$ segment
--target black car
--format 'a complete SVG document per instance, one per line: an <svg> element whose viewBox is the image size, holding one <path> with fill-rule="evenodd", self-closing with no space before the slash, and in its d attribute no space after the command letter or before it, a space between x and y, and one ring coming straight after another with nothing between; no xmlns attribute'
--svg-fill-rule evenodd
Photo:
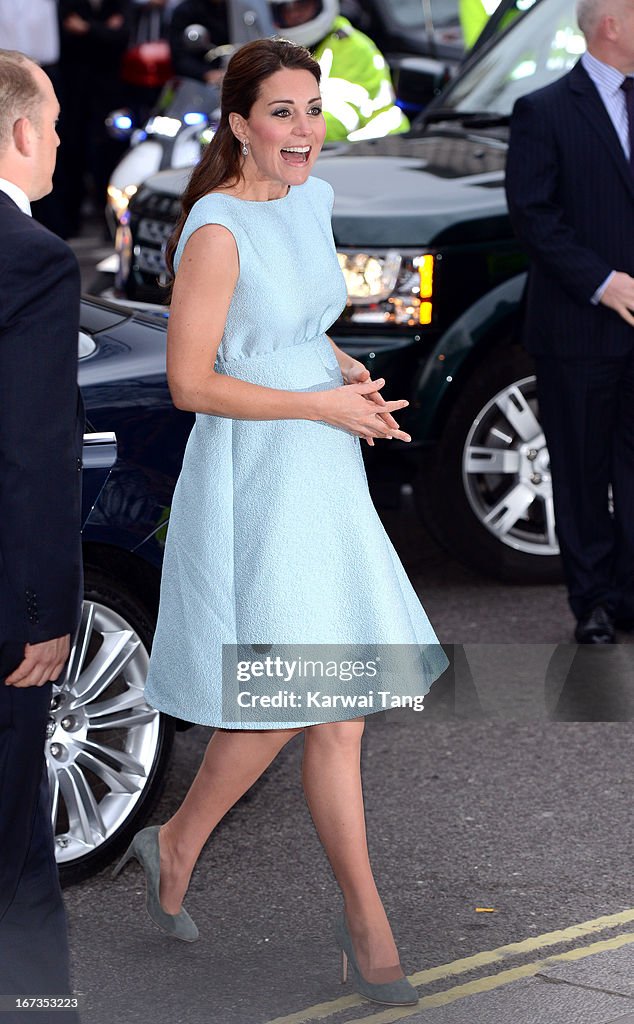
<svg viewBox="0 0 634 1024"><path fill-rule="evenodd" d="M146 818L159 795L176 726L182 725L146 706L144 694L150 648L156 620L163 548L171 498L194 416L173 408L165 376L165 320L87 298L82 302L79 347L79 380L86 408L88 437L84 449L84 528L85 596L83 617L64 678L55 685L46 748L56 833L56 854L63 882L78 880L109 862ZM118 458L108 472L115 439Z"/></svg>
<svg viewBox="0 0 634 1024"><path fill-rule="evenodd" d="M560 577L548 457L539 421L532 363L519 343L527 256L512 233L503 189L510 112L516 98L557 78L573 65L585 48L571 0L540 0L477 53L408 134L344 147L321 156L315 173L332 183L336 196L332 225L349 294L348 306L331 331L337 343L387 380L392 397L409 397L410 405L401 422L415 439L410 447L394 443L387 466L372 465L387 454L367 452L368 467L389 473L395 483L412 482L422 517L437 539L466 563L504 580L549 581ZM179 210L179 198L189 171L164 172L149 179L131 204L130 236L121 251L122 286L129 300L165 302L163 249Z"/></svg>

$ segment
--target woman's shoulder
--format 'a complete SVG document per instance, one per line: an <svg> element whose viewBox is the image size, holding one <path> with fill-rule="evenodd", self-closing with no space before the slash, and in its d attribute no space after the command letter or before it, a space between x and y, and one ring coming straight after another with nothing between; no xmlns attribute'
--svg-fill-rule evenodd
<svg viewBox="0 0 634 1024"><path fill-rule="evenodd" d="M227 244L233 235L233 243L237 248L241 236L239 220L232 204L226 201L226 197L217 192L210 192L198 199L193 205L186 219L178 244L173 265L177 267L186 245L190 238L201 229L212 226L218 226L225 229L228 233L225 240Z"/></svg>
<svg viewBox="0 0 634 1024"><path fill-rule="evenodd" d="M220 191L213 191L205 194L194 203L191 209L189 216L203 216L208 211L220 210L221 209L229 211L231 208L231 204L225 201L231 197L229 193Z"/></svg>
<svg viewBox="0 0 634 1024"><path fill-rule="evenodd" d="M311 175L307 180L306 185L310 186L313 192L326 198L332 202L334 199L334 191L329 182L321 178Z"/></svg>
<svg viewBox="0 0 634 1024"><path fill-rule="evenodd" d="M235 235L239 231L241 219L239 209L236 209L237 204L231 202L229 196L220 192L209 192L197 200L191 208L184 226L184 234L189 235L200 228L209 225L218 225L226 228Z"/></svg>
<svg viewBox="0 0 634 1024"><path fill-rule="evenodd" d="M329 214L332 212L334 201L334 192L332 186L326 181L318 177L310 176L300 188L303 193L311 204L317 207L326 209Z"/></svg>

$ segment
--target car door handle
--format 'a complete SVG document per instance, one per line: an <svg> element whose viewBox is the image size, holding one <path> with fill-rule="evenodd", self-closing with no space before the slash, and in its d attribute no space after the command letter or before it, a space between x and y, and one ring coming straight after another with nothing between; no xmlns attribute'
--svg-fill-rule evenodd
<svg viewBox="0 0 634 1024"><path fill-rule="evenodd" d="M114 432L96 432L83 434L82 460L78 460L78 469L82 469L82 529L84 528L117 460L117 440Z"/></svg>
<svg viewBox="0 0 634 1024"><path fill-rule="evenodd" d="M85 470L94 469L111 469L117 458L117 441L115 432L96 432L83 434L82 466Z"/></svg>

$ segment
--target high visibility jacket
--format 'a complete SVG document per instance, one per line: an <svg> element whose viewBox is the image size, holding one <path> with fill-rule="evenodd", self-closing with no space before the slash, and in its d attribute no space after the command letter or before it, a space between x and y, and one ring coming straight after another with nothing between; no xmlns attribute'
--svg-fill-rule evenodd
<svg viewBox="0 0 634 1024"><path fill-rule="evenodd" d="M322 70L321 92L327 128L326 141L350 139L354 141L407 131L410 123L395 102L395 96L389 69L383 56L370 38L352 26L346 18L339 16L334 20L330 34L318 44L313 53Z"/></svg>
<svg viewBox="0 0 634 1024"><path fill-rule="evenodd" d="M489 18L499 6L500 0L459 0L459 18L464 39L465 49L471 49L484 28Z"/></svg>

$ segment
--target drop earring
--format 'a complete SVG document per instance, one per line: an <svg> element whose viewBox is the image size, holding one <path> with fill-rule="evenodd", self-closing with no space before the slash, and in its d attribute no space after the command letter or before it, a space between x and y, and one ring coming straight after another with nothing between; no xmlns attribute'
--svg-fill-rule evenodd
<svg viewBox="0 0 634 1024"><path fill-rule="evenodd" d="M242 144L242 154L245 158L246 157L248 156L249 150L248 144L246 140L244 140Z"/></svg>

